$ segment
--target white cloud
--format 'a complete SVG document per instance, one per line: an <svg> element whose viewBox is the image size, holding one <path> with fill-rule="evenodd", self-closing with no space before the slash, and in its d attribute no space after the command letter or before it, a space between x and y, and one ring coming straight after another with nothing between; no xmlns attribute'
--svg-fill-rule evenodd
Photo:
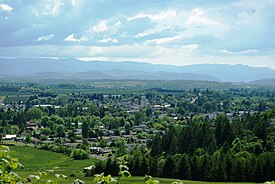
<svg viewBox="0 0 275 184"><path fill-rule="evenodd" d="M109 18L111 19L99 20L96 25L89 26L89 29L86 30L82 32L83 35L88 38L100 39L106 37L111 37L116 34L118 33L118 31L122 24L120 20L117 19L119 18ZM110 41L109 39L107 40L102 39L102 41L96 41L103 42ZM116 40L112 41L114 42L118 41ZM100 38L95 38L95 36L98 37ZM96 32L96 36L95 34ZM120 36L122 36L121 34Z"/></svg>
<svg viewBox="0 0 275 184"><path fill-rule="evenodd" d="M64 41L74 42L87 41L89 40L85 37L82 37L79 39L76 38L74 33L71 34L64 39Z"/></svg>
<svg viewBox="0 0 275 184"><path fill-rule="evenodd" d="M229 51L225 49L221 50L222 53L231 54L242 54L253 53L257 53L258 51L259 50L247 49L249 50L237 51Z"/></svg>
<svg viewBox="0 0 275 184"><path fill-rule="evenodd" d="M182 45L181 48L189 51L194 51L194 50L199 48L199 45L197 44L190 44L188 45Z"/></svg>
<svg viewBox="0 0 275 184"><path fill-rule="evenodd" d="M187 44L189 45L184 45L177 47L172 48L168 47L164 47L160 46L155 50L155 56L158 58L166 58L167 60L174 57L183 58L187 56L192 56L192 54L195 50L199 48L199 45L197 44Z"/></svg>
<svg viewBox="0 0 275 184"><path fill-rule="evenodd" d="M150 16L147 14L138 14L133 17L131 17L127 18L127 21L131 21L137 19L143 18L147 18Z"/></svg>
<svg viewBox="0 0 275 184"><path fill-rule="evenodd" d="M255 12L250 13L246 12L240 12L238 15L238 19L235 23L236 26L242 24L248 24L254 21L255 19L256 17L257 19L257 13Z"/></svg>
<svg viewBox="0 0 275 184"><path fill-rule="evenodd" d="M98 24L92 27L92 31L97 32L101 32L109 30L108 29L108 24L107 26L108 22L107 20L101 20Z"/></svg>
<svg viewBox="0 0 275 184"><path fill-rule="evenodd" d="M260 0L262 1L256 0L242 0L241 1L237 1L231 5L234 5L232 6L243 8L247 8L251 10L252 9L263 9L267 7L271 7L271 6L275 5L275 1L273 0Z"/></svg>
<svg viewBox="0 0 275 184"><path fill-rule="evenodd" d="M187 36L183 33L177 35L176 36L170 37L159 38L145 41L148 43L154 43L159 45L168 43L172 42L179 41L186 37Z"/></svg>
<svg viewBox="0 0 275 184"><path fill-rule="evenodd" d="M173 37L160 38L151 40L147 40L146 42L148 43L163 44L173 41L177 40L177 36Z"/></svg>
<svg viewBox="0 0 275 184"><path fill-rule="evenodd" d="M136 38L141 38L147 36L148 36L152 33L147 32L143 32L141 33L140 33L134 36Z"/></svg>
<svg viewBox="0 0 275 184"><path fill-rule="evenodd" d="M89 49L89 51L88 55L90 56L94 56L99 54L103 52L102 48L94 46L95 47L89 47L88 51Z"/></svg>
<svg viewBox="0 0 275 184"><path fill-rule="evenodd" d="M152 15L150 18L152 21L159 21L167 19L170 19L176 16L177 14L177 12L175 11L166 11L168 12L163 12L159 14Z"/></svg>
<svg viewBox="0 0 275 184"><path fill-rule="evenodd" d="M116 27L120 27L122 23L120 22L122 21L117 21L114 26Z"/></svg>
<svg viewBox="0 0 275 184"><path fill-rule="evenodd" d="M71 2L73 7L77 6L76 5L76 0L72 0Z"/></svg>
<svg viewBox="0 0 275 184"><path fill-rule="evenodd" d="M41 36L36 39L38 41L46 41L51 40L54 36L54 34L50 34L50 35Z"/></svg>
<svg viewBox="0 0 275 184"><path fill-rule="evenodd" d="M0 4L0 10L5 11L11 12L13 9L13 7L12 7L7 4Z"/></svg>
<svg viewBox="0 0 275 184"><path fill-rule="evenodd" d="M72 41L73 42L78 41L78 38L77 40L74 34L75 33L70 34L72 35L67 36L64 40L65 41Z"/></svg>
<svg viewBox="0 0 275 184"><path fill-rule="evenodd" d="M77 57L76 59L83 61L89 62L92 61L112 61L110 60L108 58L104 57ZM115 60L111 60L113 61Z"/></svg>
<svg viewBox="0 0 275 184"><path fill-rule="evenodd" d="M190 44L172 48L161 46L149 46L138 44L131 45L127 44L119 46L105 46L101 47L95 46L67 45L39 45L31 46L9 47L2 47L0 50L0 57L49 57L64 58L71 57L84 58L87 60L126 61L148 62L152 63L177 65L181 66L184 65L208 63L233 64L246 64L252 66L256 66L265 65L271 68L274 68L274 59L275 55L273 54L269 56L259 56L235 55L223 56L219 55L215 56L194 56L194 52L201 47L197 44ZM15 55L11 55L12 52Z"/></svg>
<svg viewBox="0 0 275 184"><path fill-rule="evenodd" d="M167 19L170 19L176 16L177 14L178 13L174 10L169 10L171 11L166 11L156 14L145 14L141 13L136 15L133 17L131 17L127 18L127 21L131 21L137 19L144 18L148 18L152 21L155 22Z"/></svg>
<svg viewBox="0 0 275 184"><path fill-rule="evenodd" d="M12 52L7 49L3 50L7 43L10 47L19 45L29 46L28 40L54 44L52 47L41 47L40 57L44 55L71 57L87 57L91 54L101 53L93 57L125 58L129 60L137 60L141 58L151 58L155 56L155 61L161 60L164 64L185 62L185 56L190 55L199 62L217 61L236 62L244 62L248 63L254 61L254 65L257 65L256 60L268 66L274 66L274 57L270 59L253 59L258 56L268 56L274 47L273 37L274 33L274 0L240 0L237 4L231 1L216 4L208 3L196 3L188 5L179 1L164 4L155 2L145 3L136 2L132 3L121 3L124 1L110 2L104 0L94 1L74 0L53 0L33 1L29 3L22 3L14 1L0 0L0 11L3 15L0 19L0 42L2 55L10 56L16 56L17 52ZM23 53L28 56L28 52L35 55L38 51L30 48ZM57 33L64 40L54 39L58 36L51 33ZM64 47L71 45L84 46L71 48ZM100 49L87 47L93 45L100 46ZM24 16L28 16L28 20L21 21ZM19 38L13 41L8 38ZM204 56L214 56L209 59ZM250 58L245 60L240 57ZM22 46L21 50L26 49ZM22 52L18 51L18 55Z"/></svg>
<svg viewBox="0 0 275 184"><path fill-rule="evenodd" d="M186 22L188 23L186 24L194 24L192 23L198 24L213 25L219 25L221 24L217 22L213 20L212 20L206 16L204 11L202 9L196 8L191 11L191 15L189 17Z"/></svg>
<svg viewBox="0 0 275 184"><path fill-rule="evenodd" d="M43 13L47 15L57 15L59 12L62 5L63 5L62 0L47 0L46 4L44 6L44 11Z"/></svg>
<svg viewBox="0 0 275 184"><path fill-rule="evenodd" d="M116 43L119 41L117 39L109 38L106 38L99 40L97 42L104 43L113 42L111 43Z"/></svg>

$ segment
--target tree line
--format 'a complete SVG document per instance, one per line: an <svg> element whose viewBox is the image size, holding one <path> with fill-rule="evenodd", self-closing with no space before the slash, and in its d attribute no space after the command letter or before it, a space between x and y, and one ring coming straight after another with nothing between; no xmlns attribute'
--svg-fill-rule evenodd
<svg viewBox="0 0 275 184"><path fill-rule="evenodd" d="M236 118L230 121L225 115L221 114L213 121L200 117L193 118L191 123L187 125L183 125L171 124L168 130L163 135L159 134L154 137L145 147L137 147L124 157L128 162L129 169L132 175L143 176L147 174L154 176L160 177L210 181L220 181L224 182L231 181L242 181L261 182L274 180L275 166L275 127L269 126L270 117L274 117L275 113L275 108L271 111L255 115L246 114L244 118ZM113 175L117 173L118 167L115 158L109 158L106 162L101 161L96 164L98 170Z"/></svg>

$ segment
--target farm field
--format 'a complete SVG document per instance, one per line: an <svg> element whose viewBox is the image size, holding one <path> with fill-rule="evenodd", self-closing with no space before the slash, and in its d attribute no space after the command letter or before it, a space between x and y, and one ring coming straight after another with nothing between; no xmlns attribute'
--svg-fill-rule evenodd
<svg viewBox="0 0 275 184"><path fill-rule="evenodd" d="M83 168L93 164L96 160L95 159L83 160L72 160L68 157L62 154L52 152L38 149L31 147L14 146L10 146L11 151L11 155L14 157L19 158L19 162L26 168L17 170L17 172L21 177L25 178L31 174L33 174L38 171L48 170L52 169L55 170L55 173L67 175L69 179L62 179L58 180L58 183L71 183L77 178L82 180L88 183L93 183L91 177L84 177ZM140 184L144 183L143 177L130 177L132 178L122 179L120 183L123 184L132 184L130 183ZM225 182L212 182L192 181L184 180L184 184L197 184L202 183L213 184L211 183L220 184ZM175 179L154 178L158 180L163 184L167 184L175 181ZM45 183L48 179L55 180L54 174L52 174L47 176L43 176L40 183ZM69 174L75 174L75 177L70 177ZM231 183L234 184L239 184L237 183ZM241 184L246 184L245 182Z"/></svg>

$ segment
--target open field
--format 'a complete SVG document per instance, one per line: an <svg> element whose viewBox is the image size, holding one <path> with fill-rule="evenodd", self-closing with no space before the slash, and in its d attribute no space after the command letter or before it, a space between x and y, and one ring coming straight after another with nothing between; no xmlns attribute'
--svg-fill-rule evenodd
<svg viewBox="0 0 275 184"><path fill-rule="evenodd" d="M72 160L68 157L62 154L37 149L32 147L10 146L11 150L11 155L14 157L19 158L20 163L24 165L26 168L17 170L18 174L25 179L28 175L33 174L37 171L42 171L44 168L45 170L54 169L56 173L65 174L69 178L65 180L60 178L59 183L71 183L77 178L83 180L87 183L93 183L91 177L84 177L83 168L88 166L94 163L95 161L94 159L84 160ZM133 183L140 184L144 183L143 177L133 177L129 178L120 180L122 184L128 184ZM224 182L212 182L190 181L184 181L185 184L194 184L205 183L212 184L210 183L220 184ZM171 183L175 179L154 178L162 182L160 183L166 184ZM45 183L49 179L56 179L52 176L55 174L50 174L52 175L42 177L41 183ZM75 177L68 176L73 173ZM236 184L238 183L233 183ZM241 183L244 184L246 183Z"/></svg>
<svg viewBox="0 0 275 184"><path fill-rule="evenodd" d="M54 169L56 173L63 174L68 176L72 173L76 175L76 178L72 177L68 177L68 179L60 182L61 183L70 183L77 178L84 179L87 181L92 179L84 178L84 175L82 171L84 167L86 167L94 163L95 159L83 160L80 161L76 160L72 160L68 157L62 154L36 149L37 148L27 147L11 146L11 153L13 157L19 158L19 162L24 165L25 169L20 169L17 171L20 176L24 178L31 174L37 171L42 171L43 169L48 170ZM48 179L54 179L54 176L48 176L46 177L42 177L42 180L46 181Z"/></svg>

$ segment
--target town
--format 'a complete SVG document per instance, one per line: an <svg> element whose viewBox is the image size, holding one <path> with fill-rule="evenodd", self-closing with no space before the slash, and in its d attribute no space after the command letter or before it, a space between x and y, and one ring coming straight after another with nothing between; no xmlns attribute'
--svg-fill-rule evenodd
<svg viewBox="0 0 275 184"><path fill-rule="evenodd" d="M133 94L130 88L123 88L124 92L114 93L110 87L103 88L87 87L83 92L83 86L74 87L66 85L66 90L51 84L41 87L39 83L29 85L25 83L9 84L4 83L6 91L2 91L0 115L1 121L0 135L2 144L18 146L26 146L63 154L75 160L92 159L98 160L97 165L98 171L109 172L108 164L115 164L115 158L124 158L127 154L132 174L139 176L149 173L156 176L167 177L183 177L183 175L177 175L177 170L167 175L166 164L180 164L177 168L181 166L181 162L188 162L190 169L197 166L193 159L203 159L208 158L210 167L217 162L214 157L209 157L210 153L214 154L223 150L226 157L230 154L239 154L244 151L261 159L260 155L266 152L274 150L274 136L275 120L274 111L275 105L273 88L264 88L259 86L235 85L229 84L226 88L214 89L211 83L201 88L179 89L149 88L138 87ZM187 169L186 177L197 180L214 180L215 174L203 177L195 173L191 175ZM149 164L164 164L156 170L141 169L139 162L146 164L148 169L155 166ZM246 181L250 178L239 179L237 174L231 173L232 178L222 179L228 181ZM119 85L118 81L107 82L115 87ZM182 154L184 160L178 160L177 154ZM189 82L178 81L180 87ZM233 164L238 164L238 160L232 160ZM139 80L130 82L140 84ZM220 160L220 165L226 160ZM250 173L250 167L245 171ZM225 174L230 176L230 172ZM169 160L171 156L173 161Z"/></svg>

